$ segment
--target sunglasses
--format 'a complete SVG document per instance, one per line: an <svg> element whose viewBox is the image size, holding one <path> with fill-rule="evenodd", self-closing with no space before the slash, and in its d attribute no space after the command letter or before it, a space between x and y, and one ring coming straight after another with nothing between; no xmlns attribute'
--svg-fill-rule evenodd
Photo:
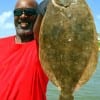
<svg viewBox="0 0 100 100"><path fill-rule="evenodd" d="M28 16L37 15L37 10L34 8L29 8L21 9L23 8L18 8L14 10L14 16L22 16L20 15L24 14Z"/></svg>

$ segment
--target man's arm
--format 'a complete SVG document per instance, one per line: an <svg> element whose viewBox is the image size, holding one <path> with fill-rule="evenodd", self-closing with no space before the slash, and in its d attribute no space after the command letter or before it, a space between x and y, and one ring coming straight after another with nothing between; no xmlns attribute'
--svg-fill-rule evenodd
<svg viewBox="0 0 100 100"><path fill-rule="evenodd" d="M42 15L38 15L33 29L34 35L35 40L36 38L37 44L39 41L39 33L41 25L41 24L43 17Z"/></svg>
<svg viewBox="0 0 100 100"><path fill-rule="evenodd" d="M49 0L44 0L39 4L38 9L38 13L42 15L43 17L46 11L47 7L47 6L49 2Z"/></svg>
<svg viewBox="0 0 100 100"><path fill-rule="evenodd" d="M34 36L37 41L38 43L39 41L39 33L41 25L41 24L43 17L45 14L47 7L47 6L49 2L49 0L43 0L39 5L37 11L38 15L33 29L34 33Z"/></svg>

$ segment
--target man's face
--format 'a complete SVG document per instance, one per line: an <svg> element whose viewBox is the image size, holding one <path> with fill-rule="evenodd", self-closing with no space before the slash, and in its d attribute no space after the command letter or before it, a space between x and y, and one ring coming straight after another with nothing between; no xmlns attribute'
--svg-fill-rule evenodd
<svg viewBox="0 0 100 100"><path fill-rule="evenodd" d="M14 17L15 27L18 35L32 34L33 28L36 18L37 14L36 13L36 3L32 2L34 1L28 0L20 0L17 4L15 9L14 12Z"/></svg>

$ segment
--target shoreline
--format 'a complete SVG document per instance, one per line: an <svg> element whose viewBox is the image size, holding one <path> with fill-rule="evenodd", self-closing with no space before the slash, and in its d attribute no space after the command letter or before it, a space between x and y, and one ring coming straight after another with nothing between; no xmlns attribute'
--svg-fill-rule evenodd
<svg viewBox="0 0 100 100"><path fill-rule="evenodd" d="M100 47L99 46L98 51L100 51Z"/></svg>

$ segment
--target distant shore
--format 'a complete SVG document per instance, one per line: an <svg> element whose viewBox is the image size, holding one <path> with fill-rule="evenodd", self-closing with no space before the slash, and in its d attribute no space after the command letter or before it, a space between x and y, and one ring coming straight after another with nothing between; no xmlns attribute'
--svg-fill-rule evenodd
<svg viewBox="0 0 100 100"><path fill-rule="evenodd" d="M99 50L100 52L100 48L99 46Z"/></svg>

